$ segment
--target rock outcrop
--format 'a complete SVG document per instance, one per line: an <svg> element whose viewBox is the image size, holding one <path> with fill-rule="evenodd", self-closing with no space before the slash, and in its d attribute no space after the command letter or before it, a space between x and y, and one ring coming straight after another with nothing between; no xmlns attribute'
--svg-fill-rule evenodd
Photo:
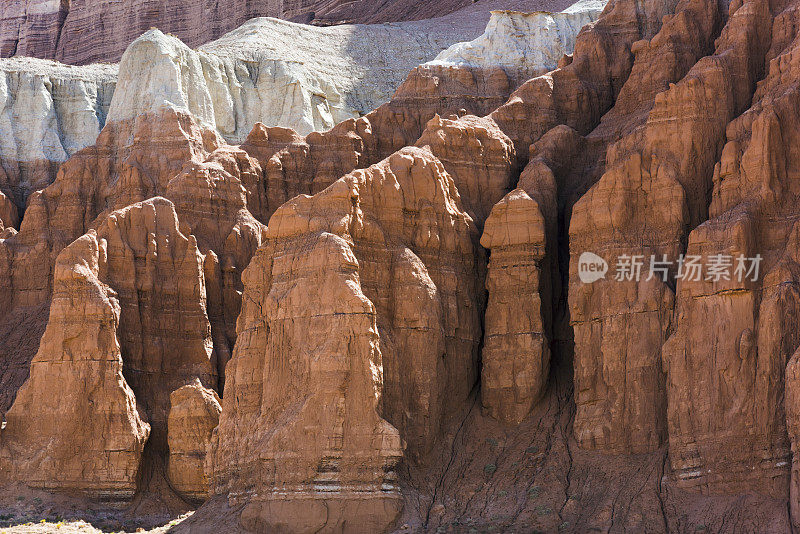
<svg viewBox="0 0 800 534"><path fill-rule="evenodd" d="M566 319L557 305L561 296L562 282L559 261L558 179L583 146L582 137L569 127L561 126L550 131L530 148L536 155L523 170L515 189L494 206L484 228L481 244L491 252L486 285L489 296L485 317L484 343L482 353L481 387L482 403L489 415L507 424L519 424L528 416L545 393L550 375L551 345L567 338Z"/></svg>
<svg viewBox="0 0 800 534"><path fill-rule="evenodd" d="M238 327L239 341L229 367L214 460L215 489L233 504L250 501L242 516L249 524L300 531L320 529L358 531L361 525L384 528L395 518L400 506L392 468L401 456L400 438L407 442L411 455L424 454L433 444L444 417L465 400L477 376L476 362L480 330L479 252L475 248L476 231L471 219L461 210L457 190L441 163L425 149L405 149L375 166L348 175L313 197L300 196L283 206L271 218L265 242L246 271L244 304ZM265 443L257 460L244 445L256 440ZM308 511L297 515L298 505Z"/></svg>
<svg viewBox="0 0 800 534"><path fill-rule="evenodd" d="M523 190L517 188L495 205L485 227L481 245L491 251L486 287L489 292L482 357L481 386L482 402L490 415L507 423L518 424L527 416L544 391L549 373L550 353L549 338L544 322L543 304L549 305L549 294L541 291L547 282L541 264L546 255L545 217L538 203Z"/></svg>
<svg viewBox="0 0 800 534"><path fill-rule="evenodd" d="M326 130L347 119L361 116L389 100L411 69L435 57L441 50L475 32L473 22L441 26L428 20L394 25L362 25L319 28L268 18L251 20L217 40L194 51L174 37L152 30L133 42L122 59L119 90L126 93L112 113L112 118L122 119L136 117L164 99L181 108L190 108L198 121L216 127L229 142L242 142L256 122L293 129L303 135L316 130Z"/></svg>
<svg viewBox="0 0 800 534"><path fill-rule="evenodd" d="M35 487L82 491L92 497L130 499L135 490L145 439L154 451L166 451L170 393L185 384L198 380L207 386L217 386L210 326L205 310L206 301L202 257L193 236L185 237L178 229L178 220L172 203L159 197L111 213L100 228L79 238L59 255L48 327L31 365L30 376L7 415L0 451L13 480ZM63 399L48 393L53 382L63 387ZM26 423L27 416L42 422L35 427ZM92 475L84 475L87 464Z"/></svg>
<svg viewBox="0 0 800 534"><path fill-rule="evenodd" d="M81 149L94 144L100 131L104 125L114 90L117 70L115 65L95 65L84 67L71 67L48 61L25 58L0 60L0 190L13 200L19 209L24 209L27 198L32 192L51 184L60 164ZM6 225L16 224L8 220Z"/></svg>
<svg viewBox="0 0 800 534"><path fill-rule="evenodd" d="M0 460L5 481L16 481L38 488L74 491L105 500L131 500L136 490L143 450L151 430L148 420L123 374L123 358L119 332L122 310L116 292L100 279L106 276L108 245L93 232L76 241L59 256L48 325L30 369L30 377L21 390L13 407L5 416L5 426L0 434Z"/></svg>
<svg viewBox="0 0 800 534"><path fill-rule="evenodd" d="M218 424L221 411L220 398L214 390L203 387L200 382L196 381L173 391L170 395L170 406L168 420L168 444L169 448L168 467L168 476L170 484L176 491L189 500L201 503L208 497L210 489L206 457L214 429Z"/></svg>
<svg viewBox="0 0 800 534"><path fill-rule="evenodd" d="M355 64L366 34L394 46L401 24L383 28L303 28L321 42L284 52L296 25L260 19L197 51L154 29L126 52L105 125L93 145L69 154L84 142L65 116L44 76L32 81L49 110L36 125L68 155L50 186L29 192L52 178L0 176L0 278L0 482L114 501L204 503L182 528L186 531L316 532L467 531L789 532L800 527L800 193L797 174L800 113L800 2L786 1L614 0L576 35L569 18L595 15L497 14L483 38L448 49L439 60L416 66L388 100L383 72ZM302 131L250 122L287 101L274 85L294 85L285 117ZM415 36L396 48L404 61L429 45ZM297 66L310 49L332 53L329 65L314 57ZM434 48L459 30L451 25L430 38ZM7 126L1 133L21 147L18 133ZM265 44L264 23L279 37Z"/></svg>
<svg viewBox="0 0 800 534"><path fill-rule="evenodd" d="M484 1L477 10L470 0L446 0L439 2L413 2L409 0L392 0L376 4L367 0L348 2L340 0L287 1L252 3L236 0L213 2L206 0L182 0L169 6L155 5L139 0L129 4L109 4L94 0L84 0L62 3L39 0L5 0L0 18L0 57L27 56L55 60L70 64L118 61L128 45L141 34L154 27L173 34L194 48L218 37L257 17L273 17L325 26L336 24L399 22L440 17L461 9L464 13L445 18L443 26L450 20L472 20L479 26L485 25L490 9L542 10L550 7L548 2L532 0L503 0Z"/></svg>
<svg viewBox="0 0 800 534"><path fill-rule="evenodd" d="M666 401L660 350L670 330L674 296L674 271L657 271L659 265L668 267L677 260L688 226L699 223L702 185L695 183L711 172L721 129L735 111L736 97L707 104L695 80L712 78L718 66L709 59L692 66L707 50L710 34L719 16L714 5L680 3L652 39L635 47L636 55L630 76L620 94L616 104L586 141L602 144L620 133L625 135L608 148L603 176L573 207L570 225L570 312L575 334L577 407L575 422L576 438L583 447L619 452L642 452L656 449L666 440ZM580 256L587 251L605 258L612 271L607 278L590 284L583 283L578 275ZM683 187L694 191L694 205L687 205ZM647 120L634 130L636 117ZM626 118L625 130L620 130L619 119ZM665 206L652 200L663 195ZM685 74L685 78L677 84L668 85ZM669 142L678 136L680 143Z"/></svg>
<svg viewBox="0 0 800 534"><path fill-rule="evenodd" d="M718 162L710 169L703 187L714 185L708 207L709 220L693 229L688 238L686 257L701 255L706 266L699 280L687 276L677 282L675 331L664 346L664 364L667 374L670 458L678 484L704 492L754 492L785 498L790 476L791 453L787 430L787 413L795 413L796 407L784 407L784 376L792 377L787 364L800 343L797 333L798 298L796 216L797 210L791 170L795 159L790 150L794 131L776 135L782 124L794 123L797 93L786 74L797 68L795 46L774 36L781 35L786 16L795 16L793 8L774 17L760 3L745 3L733 13L718 45L718 51L738 58L720 66L732 72L753 72L766 67L766 76L756 86L751 79L724 78L732 85L730 106L736 116L718 136ZM731 254L729 277L719 277L709 270L709 263ZM686 189L687 204L699 196L694 189ZM742 444L731 450L719 445L728 441ZM691 325L706 323L702 337ZM702 382L689 381L686 376L705 376ZM704 405L703 411L688 410L689 405ZM761 258L755 271L752 258ZM792 434L797 422L788 421Z"/></svg>
<svg viewBox="0 0 800 534"><path fill-rule="evenodd" d="M0 232L3 232L4 237L7 237L19 223L18 210L15 204L4 194L0 190ZM4 232L8 229L9 233Z"/></svg>
<svg viewBox="0 0 800 534"><path fill-rule="evenodd" d="M483 35L473 41L453 45L443 51L429 64L447 66L462 66L483 68L501 66L517 85L533 77L555 69L563 56L572 54L578 33L583 26L596 20L606 3L596 0L583 0L558 13L537 12L527 13L508 11L493 11L489 22Z"/></svg>
<svg viewBox="0 0 800 534"><path fill-rule="evenodd" d="M379 121L396 131L382 134L394 139L400 128L408 132L368 163L374 163L403 147L414 143L433 114L472 113L484 116L503 103L518 85L529 77L555 67L557 57L571 52L580 26L596 18L603 3L580 2L562 13L527 15L496 14L480 43L454 45L461 53L444 54L439 60L418 67L452 44L478 34L482 28L474 16L386 25L360 25L319 28L268 18L252 19L215 41L193 50L175 37L153 29L136 39L123 56L120 65L94 65L79 68L26 57L0 61L0 98L2 102L0 138L0 189L24 212L29 194L52 183L60 165L80 149L93 145L105 122L126 121L167 108L192 115L200 125L214 129L230 143L244 143L256 123L291 128L303 135L329 129L350 118L359 118L392 98L393 104L383 111ZM464 53L478 46L486 52L483 61L472 61ZM528 31L538 32L534 43L520 37L519 23ZM509 49L519 50L512 60L506 58ZM328 178L329 183L355 167Z"/></svg>

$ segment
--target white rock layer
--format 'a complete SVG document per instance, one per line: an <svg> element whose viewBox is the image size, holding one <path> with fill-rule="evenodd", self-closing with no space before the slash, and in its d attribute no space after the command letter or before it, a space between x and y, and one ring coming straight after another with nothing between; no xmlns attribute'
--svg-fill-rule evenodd
<svg viewBox="0 0 800 534"><path fill-rule="evenodd" d="M459 20L446 23L438 19L410 22L373 25L308 26L271 18L255 18L224 36L193 51L176 38L154 30L148 31L128 47L121 61L118 90L125 98L115 98L109 120L127 119L162 106L189 111L207 124L214 125L230 143L242 142L256 122L292 128L301 134L325 130L344 120L363 115L387 101L413 68L431 59L448 46L480 32L471 21Z"/></svg>
<svg viewBox="0 0 800 534"><path fill-rule="evenodd" d="M489 22L483 35L472 41L457 43L444 50L429 64L451 66L485 67L500 66L514 79L521 81L556 68L559 60L562 56L573 52L577 35L583 26L596 20L606 4L606 0L581 0L560 13L541 12L525 13L510 11L493 11Z"/></svg>
<svg viewBox="0 0 800 534"><path fill-rule="evenodd" d="M13 185L0 183L0 187L12 189L18 201L32 191L47 184L37 183L47 179L41 173L41 164L34 173L35 167L42 162L62 162L79 150L94 143L105 122L111 102L117 75L117 65L69 66L50 61L30 58L0 59L0 160L7 179Z"/></svg>
<svg viewBox="0 0 800 534"><path fill-rule="evenodd" d="M389 100L411 69L427 61L446 65L503 66L517 81L554 68L561 55L571 52L581 26L596 19L604 4L604 0L583 0L561 13L493 12L485 33L477 17L454 17L388 24L316 27L269 18L255 18L215 41L193 50L178 39L150 29L128 47L119 65L68 66L45 60L24 58L0 59L0 158L5 172L0 174L0 188L22 208L27 194L52 182L58 164L79 150L94 143L105 122L128 119L169 108L190 113L201 123L216 129L229 143L242 143L256 122L292 128L301 134L325 130L346 119L361 116Z"/></svg>

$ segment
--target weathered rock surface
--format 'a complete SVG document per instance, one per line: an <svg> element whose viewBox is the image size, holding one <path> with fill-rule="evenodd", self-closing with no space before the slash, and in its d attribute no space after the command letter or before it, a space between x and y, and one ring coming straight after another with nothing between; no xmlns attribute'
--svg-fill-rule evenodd
<svg viewBox="0 0 800 534"><path fill-rule="evenodd" d="M64 162L53 185L31 195L20 225L8 199L0 204L0 410L9 410L0 437L1 480L116 499L181 494L190 501L212 496L186 524L186 531L382 531L478 531L787 532L800 527L798 368L800 300L800 230L797 206L798 12L796 2L613 0L552 71L523 82L502 61L417 66L388 103L318 134L256 124L237 148L225 143L206 71L207 50L192 51L176 40L152 32L141 42L157 52L136 53L160 67L127 84L97 142ZM678 261L687 256L760 258L759 271L737 281L734 262L729 277L678 278ZM58 432L61 407L40 400L54 383L68 392L66 405L99 439ZM604 280L582 281L581 255L591 251L610 264ZM640 275L618 276L620 260L637 256L642 262ZM650 256L669 263L664 280L649 268ZM30 414L45 425L43 434L21 425ZM161 469L173 487L153 485ZM490 31L482 42L509 43ZM89 411L86 398L105 406L97 413Z"/></svg>
<svg viewBox="0 0 800 534"><path fill-rule="evenodd" d="M274 17L325 26L332 24L397 22L438 17L457 11L455 15L445 18L444 25L450 20L474 21L478 35L488 19L490 9L541 10L553 8L553 2L540 0L484 0L477 6L467 0L447 0L439 2L412 2L408 0L392 0L385 2L327 0L250 3L234 0L220 2L182 0L169 6L156 5L140 0L130 4L110 4L92 0L81 0L65 3L42 0L5 0L0 15L0 57L19 55L55 60L71 64L83 64L100 61L118 61L128 44L146 31L155 27L175 35L194 48L218 37L257 17ZM566 8L567 2L554 10Z"/></svg>
<svg viewBox="0 0 800 534"><path fill-rule="evenodd" d="M686 256L700 254L706 259L722 253L733 255L730 279L702 276L700 280L679 280L676 296L676 327L663 349L668 381L670 459L678 484L703 491L732 493L755 492L786 499L790 475L790 444L787 436L787 414L796 412L796 406L784 408L784 377L793 378L787 364L800 343L797 333L797 211L791 171L795 157L790 149L794 131L775 137L781 124L794 123L797 92L786 73L797 68L795 46L781 39L769 39L770 33L780 37L787 18L796 16L792 7L774 17L759 3L746 3L736 10L722 35L730 50L738 48L739 62L730 65L731 71L743 71L747 57L755 69L767 68L766 76L756 87L751 102L741 97L737 107L751 106L719 133L718 162L706 177L714 183L708 211L709 219L689 233ZM736 272L739 254L746 258L762 257L758 273ZM688 374L707 376L702 385L686 380ZM691 326L700 321L706 325L702 339ZM731 93L749 89L741 79ZM736 442L742 446L727 450L720 443ZM687 405L704 405L703 411L688 411ZM747 24L754 28L745 38ZM797 422L788 421L792 433ZM790 504L796 514L796 500Z"/></svg>
<svg viewBox="0 0 800 534"><path fill-rule="evenodd" d="M574 206L570 224L570 312L575 334L577 410L575 421L577 439L583 447L619 452L643 452L657 449L666 438L666 403L660 349L669 332L674 301L672 271L666 277L650 268L651 256L657 261L677 261L687 227L699 221L702 186L693 184L712 170L718 134L735 111L735 98L708 103L694 81L710 76L711 61L701 61L687 71L709 46L708 37L719 16L714 5L678 3L675 13L648 42L638 45L632 71L614 107L586 140L593 144L605 142L617 132L626 135L608 148L604 175ZM580 255L588 251L604 257L613 270L606 279L585 285L578 277ZM642 266L640 277L631 271L620 274L616 267L635 255ZM692 189L694 205L687 205L683 187ZM686 73L686 78L676 85L667 85ZM620 131L619 120L624 117L628 122ZM634 130L638 117L647 121Z"/></svg>
<svg viewBox="0 0 800 534"><path fill-rule="evenodd" d="M0 191L0 232L3 232L3 235L9 235L4 232L7 229L11 230L19 224L18 210L16 206L7 196Z"/></svg>
<svg viewBox="0 0 800 534"><path fill-rule="evenodd" d="M538 75L555 69L563 56L572 54L577 34L583 26L597 19L606 4L602 1L592 0L583 0L558 13L537 12L527 13L508 11L493 11L485 32L474 41L455 44L443 51L429 64L448 66L489 67L501 66L518 84Z"/></svg>
<svg viewBox="0 0 800 534"><path fill-rule="evenodd" d="M104 124L114 90L117 68L110 65L96 65L84 67L71 67L48 61L26 58L0 59L0 167L0 190L12 199L19 208L24 209L28 195L52 182L60 164L81 149L94 144Z"/></svg>
<svg viewBox="0 0 800 534"><path fill-rule="evenodd" d="M251 20L217 40L194 51L174 37L151 30L132 43L122 60L119 90L125 92L111 112L112 119L127 119L146 112L165 99L178 109L189 109L201 123L216 127L229 142L242 142L256 122L292 128L303 135L316 130L325 130L346 119L361 116L388 100L410 70L435 56L437 52L475 32L472 22L441 26L430 20L392 25L365 25L318 28L267 18Z"/></svg>
<svg viewBox="0 0 800 534"><path fill-rule="evenodd" d="M481 389L483 405L494 418L510 423L519 423L529 413L544 391L549 373L549 337L545 331L542 309L544 300L540 292L543 278L541 264L546 254L545 218L537 202L523 190L516 189L495 205L485 227L481 245L492 251L486 286L489 293L489 301L487 306L484 345L482 353Z"/></svg>
<svg viewBox="0 0 800 534"><path fill-rule="evenodd" d="M480 256L473 245L477 233L470 217L461 210L457 190L441 163L425 149L405 149L375 166L348 175L313 197L300 196L283 206L271 218L265 242L246 271L244 304L238 327L239 341L229 367L214 462L216 492L227 496L231 504L249 501L241 519L251 525L277 526L278 517L287 530L359 530L361 524L384 528L400 510L397 489L389 470L400 457L400 438L407 442L412 455L429 451L445 416L464 402L476 379L477 348L480 334L478 274ZM253 458L245 444L257 440L265 444L260 460ZM369 516L351 511L350 519L339 515L358 506ZM325 503L333 510L327 522L320 506ZM308 512L291 517L303 505ZM338 405L338 415L324 415ZM399 432L378 416L378 410ZM328 379L314 379L322 371ZM309 434L309 425L320 430Z"/></svg>
<svg viewBox="0 0 800 534"><path fill-rule="evenodd" d="M162 99L152 112L129 119L111 120L94 145L78 152L61 167L53 185L30 196L20 233L0 242L0 270L3 274L2 317L8 313L9 321L32 314L24 310L48 305L55 257L71 241L101 224L109 212L162 194L174 200L181 220L198 241L205 259L203 265L207 282L207 312L213 328L215 375L221 376L233 346L241 292L240 274L260 242L261 225L246 209L246 191L243 181L253 188L261 175L259 164L242 151L226 146L212 129L200 127L192 116L174 112ZM14 377L11 381L17 388L26 375L19 368L34 355L37 347L2 345L0 351L8 356L2 360ZM8 211L11 224L16 225L12 211Z"/></svg>
<svg viewBox="0 0 800 534"><path fill-rule="evenodd" d="M563 164L573 159L583 146L582 138L569 127L560 126L545 134L531 149L536 155L523 170L516 188L494 206L484 228L481 244L491 252L486 285L489 295L485 318L484 344L482 354L481 391L483 405L489 415L507 424L519 424L530 414L546 390L550 373L551 344L565 337L566 318L559 314L557 302L561 295L562 282L559 263L558 178L563 172Z"/></svg>
<svg viewBox="0 0 800 534"><path fill-rule="evenodd" d="M0 458L4 481L18 481L33 487L82 492L93 498L124 500L132 498L136 490L142 453L151 428L123 374L123 356L118 334L121 318L121 306L115 291L100 280L106 275L108 244L93 232L76 241L59 256L49 323L30 369L30 377L21 390L13 407L5 416L5 427L0 434Z"/></svg>
<svg viewBox="0 0 800 534"><path fill-rule="evenodd" d="M173 204L159 197L111 213L100 227L75 241L59 255L48 327L31 366L31 375L6 416L7 425L2 434L2 455L13 480L35 487L82 491L92 497L130 499L136 491L142 451L147 438L154 451L166 451L170 393L185 384L198 380L208 386L217 386L210 326L205 310L204 264L194 237L181 235ZM52 382L64 388L62 400L49 393ZM25 419L40 413L41 426L30 426ZM73 264L86 267L74 271Z"/></svg>
<svg viewBox="0 0 800 534"><path fill-rule="evenodd" d="M206 462L207 450L211 442L212 433L218 424L221 411L220 399L215 391L204 387L197 381L174 390L170 395L170 406L168 420L168 444L169 448L168 469L169 481L173 488L186 498L194 501L203 502L209 495L210 486Z"/></svg>
<svg viewBox="0 0 800 534"><path fill-rule="evenodd" d="M497 14L481 46L487 52L485 60L471 63L460 56L420 67L402 84L408 72L455 42L475 36L482 29L475 17L457 17L443 21L423 21L386 25L360 25L319 28L268 18L254 19L195 51L173 36L152 29L134 41L118 65L75 67L23 57L0 61L2 107L0 137L0 188L24 211L28 194L52 182L61 163L79 150L93 144L106 121L126 121L167 108L192 115L199 124L216 130L230 143L243 143L256 123L291 128L303 135L329 129L346 119L361 117L390 99L397 89L393 109L383 115L412 114L417 125L401 124L409 133L369 163L373 163L416 140L425 124L436 112L466 112L484 115L497 108L520 83L532 75L555 67L555 58L571 51L580 26L596 17L602 3L578 3L565 12L524 18L524 29L539 32L533 48L500 22L509 17ZM504 58L512 47L522 47L511 63ZM554 19L568 21L550 30ZM112 102L116 85L119 95Z"/></svg>

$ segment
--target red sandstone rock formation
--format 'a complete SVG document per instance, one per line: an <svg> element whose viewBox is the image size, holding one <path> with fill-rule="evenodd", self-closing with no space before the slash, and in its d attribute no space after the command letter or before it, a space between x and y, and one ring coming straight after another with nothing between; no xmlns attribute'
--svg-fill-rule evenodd
<svg viewBox="0 0 800 534"><path fill-rule="evenodd" d="M168 419L168 444L169 448L168 475L171 486L187 499L202 503L209 496L210 486L206 461L207 450L211 442L212 432L218 424L221 410L220 399L214 390L203 387L199 380L173 391L170 395L170 407Z"/></svg>
<svg viewBox="0 0 800 534"><path fill-rule="evenodd" d="M7 228L14 228L19 225L18 215L18 211L15 205L7 196L0 192L0 232Z"/></svg>
<svg viewBox="0 0 800 534"><path fill-rule="evenodd" d="M444 404L465 396L470 387L469 366L458 360L471 340L447 339L458 330L460 310L452 282L442 278L441 254L473 262L470 219L454 210L454 186L441 165L426 152L408 150L377 166L345 177L314 197L299 197L273 214L265 242L247 271L245 304L239 326L240 340L231 365L214 461L216 489L234 503L251 501L242 513L247 526L300 532L381 530L393 521L401 504L391 472L401 453L398 431L378 416L380 391L385 418L396 420L416 448L432 438ZM241 445L254 440L266 440L258 464ZM466 315L467 333L478 325ZM409 246L433 262L428 267ZM305 438L310 427L315 441Z"/></svg>
<svg viewBox="0 0 800 534"><path fill-rule="evenodd" d="M105 3L94 0L76 0L64 3L54 3L41 0L4 0L0 5L0 58L16 55L45 58L73 64L118 60L129 43L153 26L173 34L192 47L208 42L240 26L249 19L266 16L320 25L351 23L374 23L416 20L442 16L468 6L460 16L461 20L473 17L478 23L487 20L489 9L508 8L527 10L551 9L557 11L570 4L537 0L499 0L485 1L475 10L470 0L447 0L435 2L413 2L409 0L393 0L377 3L366 0L347 2L340 0L289 1L250 3L239 0L212 2L205 0L184 0L168 5L140 0L127 4Z"/></svg>
<svg viewBox="0 0 800 534"><path fill-rule="evenodd" d="M626 135L608 149L605 174L574 207L570 228L571 270L570 312L575 331L577 404L576 433L582 446L618 451L655 450L665 439L665 402L660 348L669 334L673 304L674 270L664 279L649 274L649 259L677 261L687 230L703 218L705 196L702 181L712 170L724 124L739 110L753 82L722 74L725 70L755 74L746 46L758 49L760 14L744 15L747 10L728 24L732 29L717 42L720 61L704 60L697 63L681 82L649 100L704 53L718 16L713 5L678 4L675 14L647 44L636 45L636 62L615 106L587 141L592 143L616 130ZM625 256L643 256L647 263L639 280L617 280L612 276L590 285L577 279L579 256L587 251L602 255L614 269ZM723 84L716 90L731 97L707 101L702 87ZM634 130L631 123L647 109L652 107L642 128ZM737 36L744 50L739 51L726 35ZM617 124L623 116L628 120L622 131ZM660 53L659 49L681 53Z"/></svg>
<svg viewBox="0 0 800 534"><path fill-rule="evenodd" d="M398 428L412 455L425 454L434 443L444 417L465 401L475 381L481 300L478 284L481 255L475 248L476 231L471 219L461 210L456 187L440 162L424 149L404 149L378 165L348 175L313 197L301 196L283 206L272 216L265 241L246 274L244 305L238 328L240 340L229 368L214 463L216 491L229 496L232 502L279 498L266 497L286 483L294 487L299 499L329 500L325 493L311 487L315 477L335 477L335 465L344 461L341 438L328 440L334 465L318 464L320 459L299 457L292 463L278 462L275 472L261 474L266 464L256 464L243 444L276 431L275 420L299 424L329 387L313 379L317 364L279 364L280 357L303 358L315 353L322 362L340 353L347 356L336 368L352 375L342 406L344 421L322 432L340 432L378 408L377 401L356 407L347 400L352 395L368 398L382 393L381 414ZM272 380L278 380L306 400L294 409L287 399L278 402ZM361 462L370 465L369 447L381 452L374 438L352 443ZM363 479L345 471L333 481L345 488L350 483L380 484L380 479ZM286 431L272 440L277 448L280 435L283 448L301 436ZM372 379L383 383L370 386L360 367L373 360ZM301 343L298 330L321 333ZM342 332L342 341L337 335L327 341L322 332ZM332 306L329 314L315 314L319 306ZM350 338L350 349L335 348ZM240 476L244 471L253 473L245 480Z"/></svg>
<svg viewBox="0 0 800 534"><path fill-rule="evenodd" d="M727 124L723 140L727 141L712 174L713 190L708 211L710 219L693 230L688 238L687 254L762 256L758 276L731 276L731 280L688 280L678 283L675 332L663 349L668 379L670 458L679 484L716 492L755 492L786 497L790 459L786 414L795 414L796 407L784 407L784 375L793 378L787 363L800 343L797 333L797 237L792 214L797 210L792 184L792 130L779 134L780 124L794 123L797 93L785 73L795 65L794 45L779 38L769 42L771 24L773 37L782 35L786 16L794 17L794 8L773 17L759 3L745 3L734 12L723 36L730 48L739 47L739 63L730 70L742 70L741 63L753 55L766 59L769 71L757 87L746 112ZM698 373L709 377L702 388L687 386L686 375ZM707 324L702 341L692 326L700 318ZM758 29L749 40L740 28L748 24ZM728 440L742 444L731 451L717 444ZM695 403L706 407L701 413L686 408ZM718 354L712 361L699 354ZM787 421L792 433L797 422Z"/></svg>
<svg viewBox="0 0 800 534"><path fill-rule="evenodd" d="M6 424L0 436L4 479L24 482L33 487L84 492L91 497L115 500L132 498L136 489L142 453L151 428L134 394L123 375L123 360L118 332L121 321L121 306L115 291L101 280L107 276L109 244L92 231L74 243L59 256L48 327L30 369L30 377L21 390L13 407L5 416ZM53 394L55 386L60 394Z"/></svg>
<svg viewBox="0 0 800 534"><path fill-rule="evenodd" d="M395 521L423 531L495 528L506 531L694 531L789 531L798 519L798 356L800 316L800 237L797 220L798 29L796 3L614 0L599 21L582 32L574 54L555 71L528 81L486 118L513 88L496 72L420 67L391 102L367 116L304 138L287 129L256 127L242 147L229 147L185 116L167 113L107 127L97 144L67 161L53 185L33 195L17 234L13 211L0 212L0 366L0 400L12 406L0 436L4 480L116 499L130 499L143 465L168 458L172 487L192 500L217 495L194 516L189 531L210 530L229 517L229 530L380 531ZM760 275L742 280L675 280L680 254L761 257ZM666 282L642 272L641 280L612 280L621 255L665 256L673 264ZM599 253L612 267L605 280L583 284L578 275L580 254ZM43 330L48 309L50 320L40 346L17 348L29 323ZM68 408L92 434L58 426ZM67 393L59 405L45 395L54 382ZM223 393L220 415L211 389L191 384L196 378ZM27 417L42 421L43 433L22 426Z"/></svg>

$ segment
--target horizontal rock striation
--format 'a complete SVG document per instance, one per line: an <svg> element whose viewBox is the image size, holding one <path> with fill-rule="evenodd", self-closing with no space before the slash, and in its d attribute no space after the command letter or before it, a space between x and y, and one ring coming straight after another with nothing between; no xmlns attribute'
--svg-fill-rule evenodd
<svg viewBox="0 0 800 534"><path fill-rule="evenodd" d="M509 67L498 54L477 65L448 61L422 65L447 46L475 35L482 29L474 18L456 18L449 22L424 21L385 25L358 25L317 28L264 17L251 20L217 40L194 51L177 38L153 29L136 39L123 56L120 65L98 65L75 67L28 58L0 60L2 108L0 138L0 191L13 200L21 213L27 208L27 196L52 182L60 165L79 150L92 145L106 122L126 121L167 108L192 115L199 124L217 131L229 143L244 143L256 123L291 128L303 135L329 129L348 119L361 117L390 99L395 102L382 112L381 122L392 122L392 133L377 134L394 140L370 164L417 140L427 121L436 113L474 113L484 116L500 105L525 78L555 66L554 56L570 52L580 25L596 17L600 5L580 3L554 18L572 21L553 33L547 30L551 17L526 19L525 28L541 28L536 45L552 54L522 53ZM519 46L523 41L496 28L492 32ZM329 176L327 184L356 167ZM397 140L398 127L408 132Z"/></svg>
<svg viewBox="0 0 800 534"><path fill-rule="evenodd" d="M558 14L498 14L482 38L450 48L439 62L416 64L391 98L369 112L386 69L348 64L365 42L341 37L352 28L306 29L332 57L298 63L312 46L285 51L297 26L272 20L273 43L259 19L198 51L154 29L128 48L103 128L95 141L61 163L53 183L29 193L6 186L0 198L0 484L116 501L204 503L177 531L284 532L478 531L787 532L800 528L800 246L798 164L800 3L796 1L613 0L576 35ZM261 98L286 81L302 105L280 109L301 130L250 122L281 107ZM79 124L58 113L57 84L42 74L28 80L48 110L37 124ZM419 41L397 44L394 25L369 34L411 55ZM84 142L72 126L55 136L64 153ZM700 257L701 274L689 277L686 258ZM344 72L351 81L335 80L324 91L313 84ZM25 144L8 125L1 138ZM317 133L316 120L337 124Z"/></svg>
<svg viewBox="0 0 800 534"><path fill-rule="evenodd" d="M484 34L473 41L455 44L443 51L429 64L433 65L478 67L499 66L518 84L538 75L555 69L563 56L572 54L578 33L582 27L596 20L605 6L605 2L593 0L578 1L562 12L554 13L540 12L526 13L510 11L493 11Z"/></svg>
<svg viewBox="0 0 800 534"><path fill-rule="evenodd" d="M485 25L489 9L506 8L537 10L549 8L549 2L538 0L496 0L485 2L477 10L469 0L447 0L440 2L412 2L408 0L393 0L377 3L366 0L347 2L341 0L281 1L250 3L239 0L227 0L220 2L185 0L167 6L138 0L128 4L105 3L97 0L79 0L65 3L42 0L4 0L0 17L0 57L29 56L75 64L118 61L128 44L146 31L155 27L175 35L193 48L219 37L256 17L273 17L324 26L335 24L399 22L440 17L456 11L455 20L472 20L478 26Z"/></svg>
<svg viewBox="0 0 800 534"><path fill-rule="evenodd" d="M13 200L19 209L24 209L29 193L51 184L60 165L79 150L93 144L105 123L111 102L117 76L117 66L97 65L82 67L72 67L53 62L28 58L0 60L0 190Z"/></svg>
<svg viewBox="0 0 800 534"><path fill-rule="evenodd" d="M401 455L400 436L417 455L431 448L444 415L465 400L475 380L480 304L476 299L475 227L467 214L460 210L457 189L440 162L424 149L406 149L375 166L348 175L313 197L299 196L272 215L264 243L245 274L245 302L238 326L239 340L229 368L214 459L215 489L233 504L248 502L241 517L251 529L284 529L303 532L321 529L351 531L382 529L394 520L401 504L392 472ZM257 462L243 445L256 440L264 444ZM472 291L458 291L457 280L472 286ZM397 429L378 416L378 409Z"/></svg>

